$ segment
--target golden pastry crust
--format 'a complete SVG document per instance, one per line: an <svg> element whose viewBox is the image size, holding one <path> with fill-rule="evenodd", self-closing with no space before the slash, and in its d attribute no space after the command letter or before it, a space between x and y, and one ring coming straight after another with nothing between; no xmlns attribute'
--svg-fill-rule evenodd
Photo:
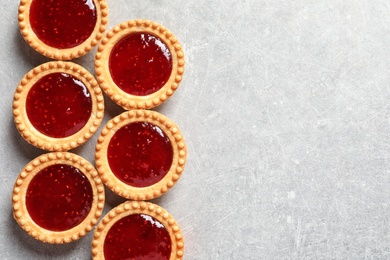
<svg viewBox="0 0 390 260"><path fill-rule="evenodd" d="M146 214L155 218L168 230L171 240L172 248L170 260L179 260L183 259L184 251L184 242L181 230L173 217L165 210L160 206L147 202L134 202L128 201L113 209L104 217L96 228L94 233L94 237L92 243L92 258L95 260L104 260L104 243L107 233L116 222L122 218L134 214Z"/></svg>
<svg viewBox="0 0 390 260"><path fill-rule="evenodd" d="M137 109L148 109L159 105L168 99L176 90L181 82L184 71L184 66L185 62L182 48L176 37L167 29L160 24L147 20L132 20L122 23L116 26L108 32L103 38L98 47L98 51L95 57L95 67L97 79L104 92L115 102L126 110ZM161 89L151 94L144 96L137 96L126 93L115 84L111 76L109 66L109 59L111 51L115 44L124 37L135 32L147 32L160 38L170 50L172 57L172 71L168 81Z"/></svg>
<svg viewBox="0 0 390 260"><path fill-rule="evenodd" d="M59 244L68 243L79 239L87 234L96 225L101 214L104 206L105 197L104 186L95 168L88 162L80 156L66 152L54 152L39 156L24 167L20 173L14 185L13 193L12 197L13 213L15 219L22 229L24 229L28 234L36 239L46 243L55 244ZM93 201L91 210L85 219L77 226L65 231L58 232L45 229L36 224L29 215L26 205L26 194L30 181L43 169L54 164L65 164L73 166L80 170L88 179L92 187L93 195Z"/></svg>
<svg viewBox="0 0 390 260"><path fill-rule="evenodd" d="M38 52L47 57L56 60L71 60L82 56L92 50L94 46L96 46L103 36L107 26L108 20L108 8L106 0L93 0L96 8L97 18L96 24L94 29L89 38L79 45L75 47L71 48L64 49L60 49L52 47L46 44L39 39L32 29L29 18L30 12L30 7L33 0L21 0L18 9L19 13L18 18L20 31L23 37L28 44L34 49Z"/></svg>
<svg viewBox="0 0 390 260"><path fill-rule="evenodd" d="M148 110L132 110L125 112L109 121L102 130L97 143L95 157L97 170L106 186L118 195L131 200L149 200L160 196L172 188L182 175L186 161L186 145L183 137L178 127L170 120L165 116L157 112ZM111 170L108 162L107 153L108 146L111 139L118 129L132 122L148 122L153 124L159 126L168 137L172 145L173 151L173 157L172 164L168 172L162 180L150 186L141 188L128 185L117 178Z"/></svg>
<svg viewBox="0 0 390 260"><path fill-rule="evenodd" d="M26 74L17 87L14 95L13 110L14 119L17 129L25 140L31 144L41 149L49 151L66 151L77 147L85 142L96 132L102 121L104 114L104 98L101 90L95 78L86 70L80 66L71 62L54 61L46 63L35 68ZM28 118L25 107L28 93L34 84L41 78L49 74L58 72L61 72L69 74L77 78L84 83L91 95L92 103L92 110L90 118L84 127L76 133L70 136L63 138L55 138L47 136L39 131L33 126Z"/></svg>

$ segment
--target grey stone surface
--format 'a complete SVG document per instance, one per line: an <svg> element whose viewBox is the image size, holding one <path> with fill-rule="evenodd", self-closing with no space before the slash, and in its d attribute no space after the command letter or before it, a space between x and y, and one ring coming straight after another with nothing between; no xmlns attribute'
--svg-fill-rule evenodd
<svg viewBox="0 0 390 260"><path fill-rule="evenodd" d="M188 145L188 160L184 175L169 193L153 201L166 208L179 222L186 240L185 259L390 259L390 191L390 116L390 17L390 2L359 0L332 1L248 0L185 1L171 0L108 0L110 15L109 28L123 21L138 18L155 20L170 29L182 43L186 57L186 70L182 84L173 97L157 109L175 121L182 131ZM20 35L17 24L18 1L3 0L1 4L0 29L0 87L1 91L0 114L0 259L90 259L91 233L78 242L61 246L46 245L34 240L24 233L12 218L11 205L12 186L19 172L30 160L43 153L22 140L14 126L11 109L13 93L19 81L27 71L48 60L29 48ZM95 136L88 143L73 151L93 162ZM107 109L105 121L120 113L121 109L106 98ZM75 61L93 72L93 55L95 51ZM108 192L105 212L124 200Z"/></svg>

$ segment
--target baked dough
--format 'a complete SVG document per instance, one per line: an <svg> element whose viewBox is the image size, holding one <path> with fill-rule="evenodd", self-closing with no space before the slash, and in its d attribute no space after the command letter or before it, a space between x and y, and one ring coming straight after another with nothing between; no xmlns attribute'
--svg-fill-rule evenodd
<svg viewBox="0 0 390 260"><path fill-rule="evenodd" d="M79 239L87 234L97 224L98 220L102 213L104 207L105 195L104 186L95 168L87 161L78 155L66 152L56 152L42 155L33 160L25 166L18 176L14 185L12 198L13 212L14 218L23 230L36 239L46 243L59 244L68 243ZM93 195L92 206L90 211L86 218L78 225L68 230L59 232L48 230L41 227L34 222L30 216L26 206L26 195L28 187L31 181L42 169L55 164L63 164L70 165L80 170L87 178L91 184Z"/></svg>
<svg viewBox="0 0 390 260"><path fill-rule="evenodd" d="M96 149L95 158L97 170L106 186L118 195L131 200L149 200L160 196L172 188L182 175L186 161L186 145L183 137L178 127L169 119L165 116L157 112L148 110L131 110L123 113L109 121L102 130L97 142ZM173 151L173 160L170 168L167 174L159 182L147 187L136 187L128 185L117 178L112 171L109 165L107 154L108 145L115 132L122 127L133 122L148 122L153 124L159 126L168 137L172 145Z"/></svg>
<svg viewBox="0 0 390 260"><path fill-rule="evenodd" d="M96 132L100 125L104 116L104 100L102 92L95 78L86 70L80 66L72 62L52 61L39 66L28 72L20 82L14 94L13 111L14 119L16 126L22 137L31 144L41 149L49 151L66 151L78 147L89 139ZM28 118L26 110L26 100L29 91L39 79L51 73L56 73L61 72L69 74L80 80L87 88L91 96L92 102L92 109L90 117L86 124L76 133L70 136L62 138L56 138L50 137L38 131L32 124Z"/></svg>
<svg viewBox="0 0 390 260"><path fill-rule="evenodd" d="M176 37L167 29L158 23L147 20L131 20L120 24L108 31L101 41L98 47L98 51L95 57L95 68L97 80L104 91L111 99L126 110L137 109L147 109L155 107L161 104L169 98L178 88L183 76L185 60L182 48ZM110 73L109 62L110 54L113 47L124 37L135 32L145 32L154 35L162 40L168 48L172 57L172 71L168 80L162 88L155 92L145 96L140 96L128 94L116 85L112 78Z"/></svg>
<svg viewBox="0 0 390 260"><path fill-rule="evenodd" d="M106 0L93 0L96 9L97 19L95 27L92 33L85 41L74 47L65 49L60 49L52 47L46 44L41 40L38 37L33 30L30 21L30 7L33 0L21 0L18 11L19 11L18 17L20 32L27 43L38 52L47 57L56 60L71 60L82 56L92 50L95 45L101 40L106 29L108 21L108 8Z"/></svg>
<svg viewBox="0 0 390 260"><path fill-rule="evenodd" d="M104 243L107 233L116 222L122 218L134 214L143 214L150 215L164 225L169 233L171 240L171 251L170 260L179 260L183 259L184 251L184 242L181 230L176 221L168 212L158 205L147 202L134 202L128 201L113 209L104 217L96 228L94 233L94 237L92 243L92 258L95 260L104 260Z"/></svg>

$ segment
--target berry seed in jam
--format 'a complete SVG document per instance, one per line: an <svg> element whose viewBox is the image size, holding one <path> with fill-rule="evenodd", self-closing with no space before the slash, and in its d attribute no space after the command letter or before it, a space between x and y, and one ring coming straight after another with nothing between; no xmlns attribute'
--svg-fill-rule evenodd
<svg viewBox="0 0 390 260"><path fill-rule="evenodd" d="M57 0L53 1L41 0L33 0L31 4L29 18L32 29L40 40L49 46L60 49L66 49L75 47L81 44L89 38L93 31L97 22L97 11L93 0Z"/></svg>
<svg viewBox="0 0 390 260"><path fill-rule="evenodd" d="M48 136L56 138L64 138L72 135L76 133L85 126L90 117L92 109L92 102L91 95L82 81L69 74L57 72L49 74L43 77L34 84L27 95L26 106L26 111L31 124L40 132Z"/></svg>
<svg viewBox="0 0 390 260"><path fill-rule="evenodd" d="M172 145L167 135L163 132L161 128L151 123L145 122L133 122L118 129L111 139L108 146L107 154L109 166L116 177L125 183L135 187L148 187L160 181L168 172L171 166L173 159L173 150Z"/></svg>
<svg viewBox="0 0 390 260"><path fill-rule="evenodd" d="M128 94L139 96L145 96L156 92L164 86L170 77L172 70L172 56L166 44L158 37L152 34L144 32L132 33L123 38L112 48L109 60L110 73L113 80L118 87Z"/></svg>
<svg viewBox="0 0 390 260"><path fill-rule="evenodd" d="M124 259L167 260L170 259L171 251L171 239L166 227L157 220L149 215L143 214L131 214L119 220L111 227L106 236L104 243L104 252L105 260Z"/></svg>
<svg viewBox="0 0 390 260"><path fill-rule="evenodd" d="M28 186L26 194L26 207L31 218L36 224L45 229L53 231L63 231L68 230L80 224L88 215L92 206L93 194L91 185L87 177L78 169L70 165L62 164L57 164L46 167L35 175Z"/></svg>

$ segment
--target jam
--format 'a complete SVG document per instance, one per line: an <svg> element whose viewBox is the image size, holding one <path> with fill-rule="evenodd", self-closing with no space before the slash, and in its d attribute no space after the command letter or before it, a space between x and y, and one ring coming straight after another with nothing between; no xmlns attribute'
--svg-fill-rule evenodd
<svg viewBox="0 0 390 260"><path fill-rule="evenodd" d="M112 49L109 60L109 65L111 76L116 85L128 94L139 96L145 96L154 93L163 87L170 77L172 70L172 56L166 44L159 38L151 34L143 32L144 33L133 33L126 36L117 43Z"/></svg>
<svg viewBox="0 0 390 260"><path fill-rule="evenodd" d="M71 75L64 73L52 73L43 77L34 84L27 95L26 104L26 109L27 115L32 125L40 132L48 136L55 138L62 138L70 136L76 133L85 126L90 117L92 109L92 101L90 93L84 84L79 80Z"/></svg>
<svg viewBox="0 0 390 260"><path fill-rule="evenodd" d="M30 216L35 223L41 227L53 231L63 231L71 229L81 223L87 216L91 210L93 195L91 184L85 175L78 169L70 165L62 164L57 164L46 167L33 177L27 189L26 196L26 206Z"/></svg>
<svg viewBox="0 0 390 260"><path fill-rule="evenodd" d="M39 0L33 0L30 7L30 22L32 29L40 40L49 46L60 49L72 48L81 44L90 37L95 27L97 20L97 12L93 0Z"/></svg>
<svg viewBox="0 0 390 260"><path fill-rule="evenodd" d="M159 126L146 122L134 122L122 127L114 134L109 143L107 153L109 166L116 177L125 183L137 187L145 187L150 186L160 181L168 172L171 166L173 159L173 149L169 139Z"/></svg>
<svg viewBox="0 0 390 260"><path fill-rule="evenodd" d="M134 214L125 217L116 222L110 229L107 234L104 243L104 255L106 260L126 259L159 260L166 260L170 259L171 249L171 240L168 232L164 225L154 218L145 214Z"/></svg>

